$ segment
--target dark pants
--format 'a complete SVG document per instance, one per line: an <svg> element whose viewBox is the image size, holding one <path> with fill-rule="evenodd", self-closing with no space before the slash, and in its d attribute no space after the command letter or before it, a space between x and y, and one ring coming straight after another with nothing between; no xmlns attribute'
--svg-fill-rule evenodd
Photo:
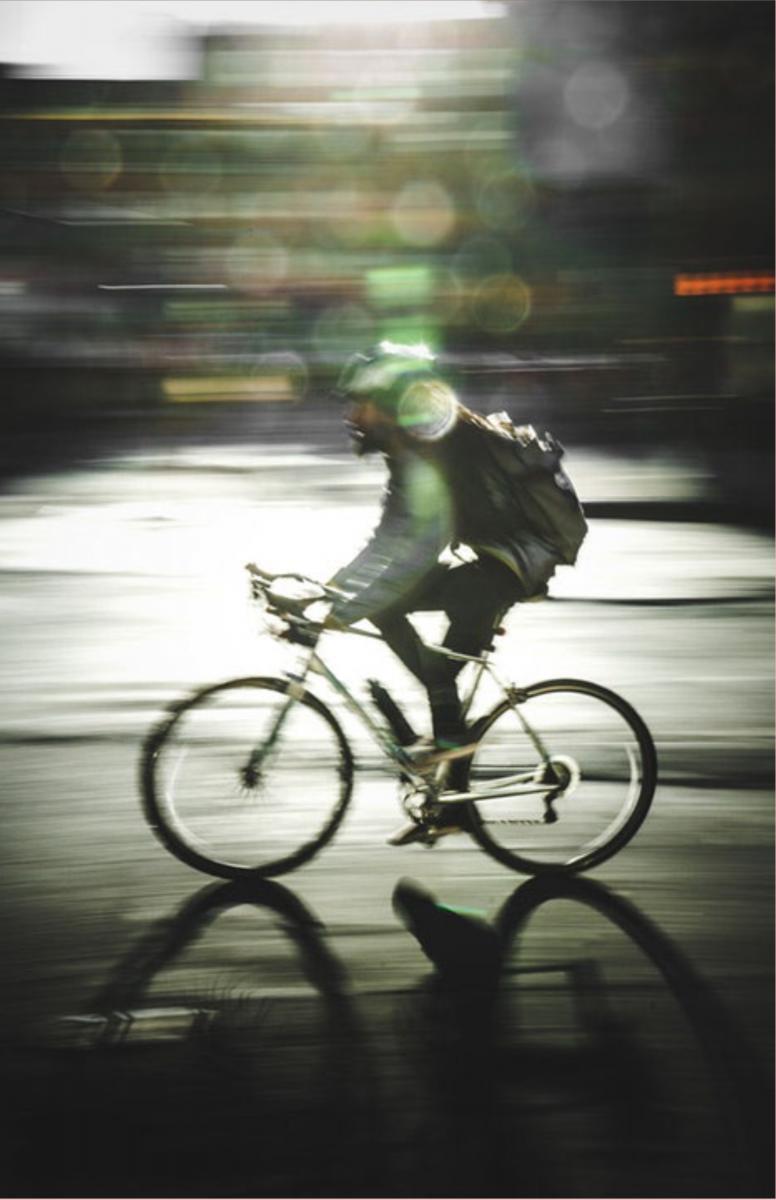
<svg viewBox="0 0 776 1200"><path fill-rule="evenodd" d="M426 646L407 618L408 612L443 611L450 621L443 645L451 651L476 656L490 644L494 629L507 610L517 601L525 598L525 589L515 574L495 558L484 556L479 561L451 567L441 565L399 604L371 619L395 654L427 690L431 708L434 737L438 744L460 744L464 739L465 726L455 679L464 664L450 660Z"/></svg>

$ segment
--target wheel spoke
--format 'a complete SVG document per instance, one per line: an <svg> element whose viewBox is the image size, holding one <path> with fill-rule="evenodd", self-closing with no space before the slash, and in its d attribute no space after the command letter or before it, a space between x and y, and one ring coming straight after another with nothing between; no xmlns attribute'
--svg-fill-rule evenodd
<svg viewBox="0 0 776 1200"><path fill-rule="evenodd" d="M350 753L335 720L322 705L308 697L289 704L284 681L243 680L209 689L182 706L147 749L144 775L147 811L167 847L192 865L227 878L243 874L277 874L303 862L330 837L339 822L350 795L352 768Z"/></svg>
<svg viewBox="0 0 776 1200"><path fill-rule="evenodd" d="M625 702L605 689L578 681L558 681L534 686L522 693L517 714L511 705L503 705L482 724L479 747L470 766L473 833L482 846L501 861L526 871L563 868L577 871L604 859L632 836L647 811L654 788L654 749L642 721ZM524 764L536 759L533 732L539 733L546 760L532 769ZM533 784L509 786L520 773L528 774ZM502 792L498 781L507 783Z"/></svg>

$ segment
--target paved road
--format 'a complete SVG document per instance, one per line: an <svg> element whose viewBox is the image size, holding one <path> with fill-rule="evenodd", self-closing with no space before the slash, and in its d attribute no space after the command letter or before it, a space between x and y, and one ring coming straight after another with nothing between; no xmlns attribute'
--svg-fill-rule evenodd
<svg viewBox="0 0 776 1200"><path fill-rule="evenodd" d="M391 783L376 771L373 752L345 720L363 764L351 812L335 842L306 867L251 895L201 891L209 882L169 858L146 831L137 806L136 765L141 735L171 697L202 682L282 667L287 651L260 631L245 598L240 564L247 559L324 576L347 556L373 524L380 468L286 446L256 459L220 449L157 458L136 456L19 481L0 498L0 569L3 573L0 726L5 854L2 1007L10 1084L16 1103L13 1191L20 1195L767 1195L772 1009L772 544L763 535L719 526L596 520L577 570L559 573L554 602L514 610L499 656L521 680L564 674L597 678L629 697L653 728L661 761L661 784L650 818L634 843L569 896L542 894L459 837L430 851L384 845L399 816ZM484 967L494 935L443 908L418 940L399 922L390 898L402 875L421 881L445 904L475 913L498 930L503 964L497 989ZM378 673L422 722L424 702L378 646L332 636L332 661L348 680ZM65 1016L131 1008L143 1011L120 1047L93 1049L95 1024L62 1023ZM450 969L450 955L484 984L473 996Z"/></svg>

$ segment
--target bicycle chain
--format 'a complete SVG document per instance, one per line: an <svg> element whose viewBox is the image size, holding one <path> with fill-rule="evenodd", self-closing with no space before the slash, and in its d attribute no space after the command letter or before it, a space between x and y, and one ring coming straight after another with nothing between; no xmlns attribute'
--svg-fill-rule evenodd
<svg viewBox="0 0 776 1200"><path fill-rule="evenodd" d="M534 819L519 819L497 818L483 821L482 823L488 825L492 824L511 825L543 825L547 823L542 818Z"/></svg>

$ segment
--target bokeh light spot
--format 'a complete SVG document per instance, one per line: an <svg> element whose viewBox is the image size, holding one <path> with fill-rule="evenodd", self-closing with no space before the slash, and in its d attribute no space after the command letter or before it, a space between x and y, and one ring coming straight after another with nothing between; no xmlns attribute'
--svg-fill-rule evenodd
<svg viewBox="0 0 776 1200"><path fill-rule="evenodd" d="M514 230L523 226L529 219L533 211L535 200L534 188L531 181L517 171L505 171L485 179L478 191L476 203L478 213L484 224L493 230Z"/></svg>
<svg viewBox="0 0 776 1200"><path fill-rule="evenodd" d="M404 242L419 246L430 246L443 241L454 227L456 218L454 202L445 188L435 181L412 181L403 187L392 207L391 218L394 227Z"/></svg>
<svg viewBox="0 0 776 1200"><path fill-rule="evenodd" d="M531 293L529 288L517 275L501 275L489 277L481 282L474 295L471 304L472 317L481 329L487 332L496 334L514 332L527 318L531 310Z"/></svg>
<svg viewBox="0 0 776 1200"><path fill-rule="evenodd" d="M118 139L107 130L76 130L69 136L64 146L60 161L62 173L71 187L82 192L100 192L109 188L121 173L123 166L123 154Z"/></svg>
<svg viewBox="0 0 776 1200"><path fill-rule="evenodd" d="M253 231L239 236L227 252L226 273L231 283L242 290L263 292L272 290L282 284L288 273L289 257L285 246L270 234Z"/></svg>
<svg viewBox="0 0 776 1200"><path fill-rule="evenodd" d="M457 419L458 406L455 394L449 386L440 380L422 380L410 385L403 394L399 402L397 414L398 424L413 437L423 441L435 441L441 439L452 429Z"/></svg>
<svg viewBox="0 0 776 1200"><path fill-rule="evenodd" d="M455 322L462 313L464 294L462 283L453 270L444 268L437 271L435 278L435 284L433 298L435 310L443 321Z"/></svg>
<svg viewBox="0 0 776 1200"><path fill-rule="evenodd" d="M298 353L289 349L262 353L256 361L253 374L259 385L267 378L276 378L285 380L291 400L299 401L305 398L309 383L309 372L305 359Z"/></svg>
<svg viewBox="0 0 776 1200"><path fill-rule="evenodd" d="M577 68L564 86L564 102L567 112L578 125L591 130L600 130L614 123L626 109L630 96L630 89L623 73L610 64L603 62L588 62Z"/></svg>
<svg viewBox="0 0 776 1200"><path fill-rule="evenodd" d="M370 193L345 181L330 193L330 206L327 214L331 221L331 228L334 236L341 245L349 248L358 247L368 240L373 232L378 219L373 199Z"/></svg>
<svg viewBox="0 0 776 1200"><path fill-rule="evenodd" d="M383 309L402 308L408 305L427 305L432 298L434 287L434 272L428 264L411 264L374 268L366 272L367 294L371 303L377 308Z"/></svg>

